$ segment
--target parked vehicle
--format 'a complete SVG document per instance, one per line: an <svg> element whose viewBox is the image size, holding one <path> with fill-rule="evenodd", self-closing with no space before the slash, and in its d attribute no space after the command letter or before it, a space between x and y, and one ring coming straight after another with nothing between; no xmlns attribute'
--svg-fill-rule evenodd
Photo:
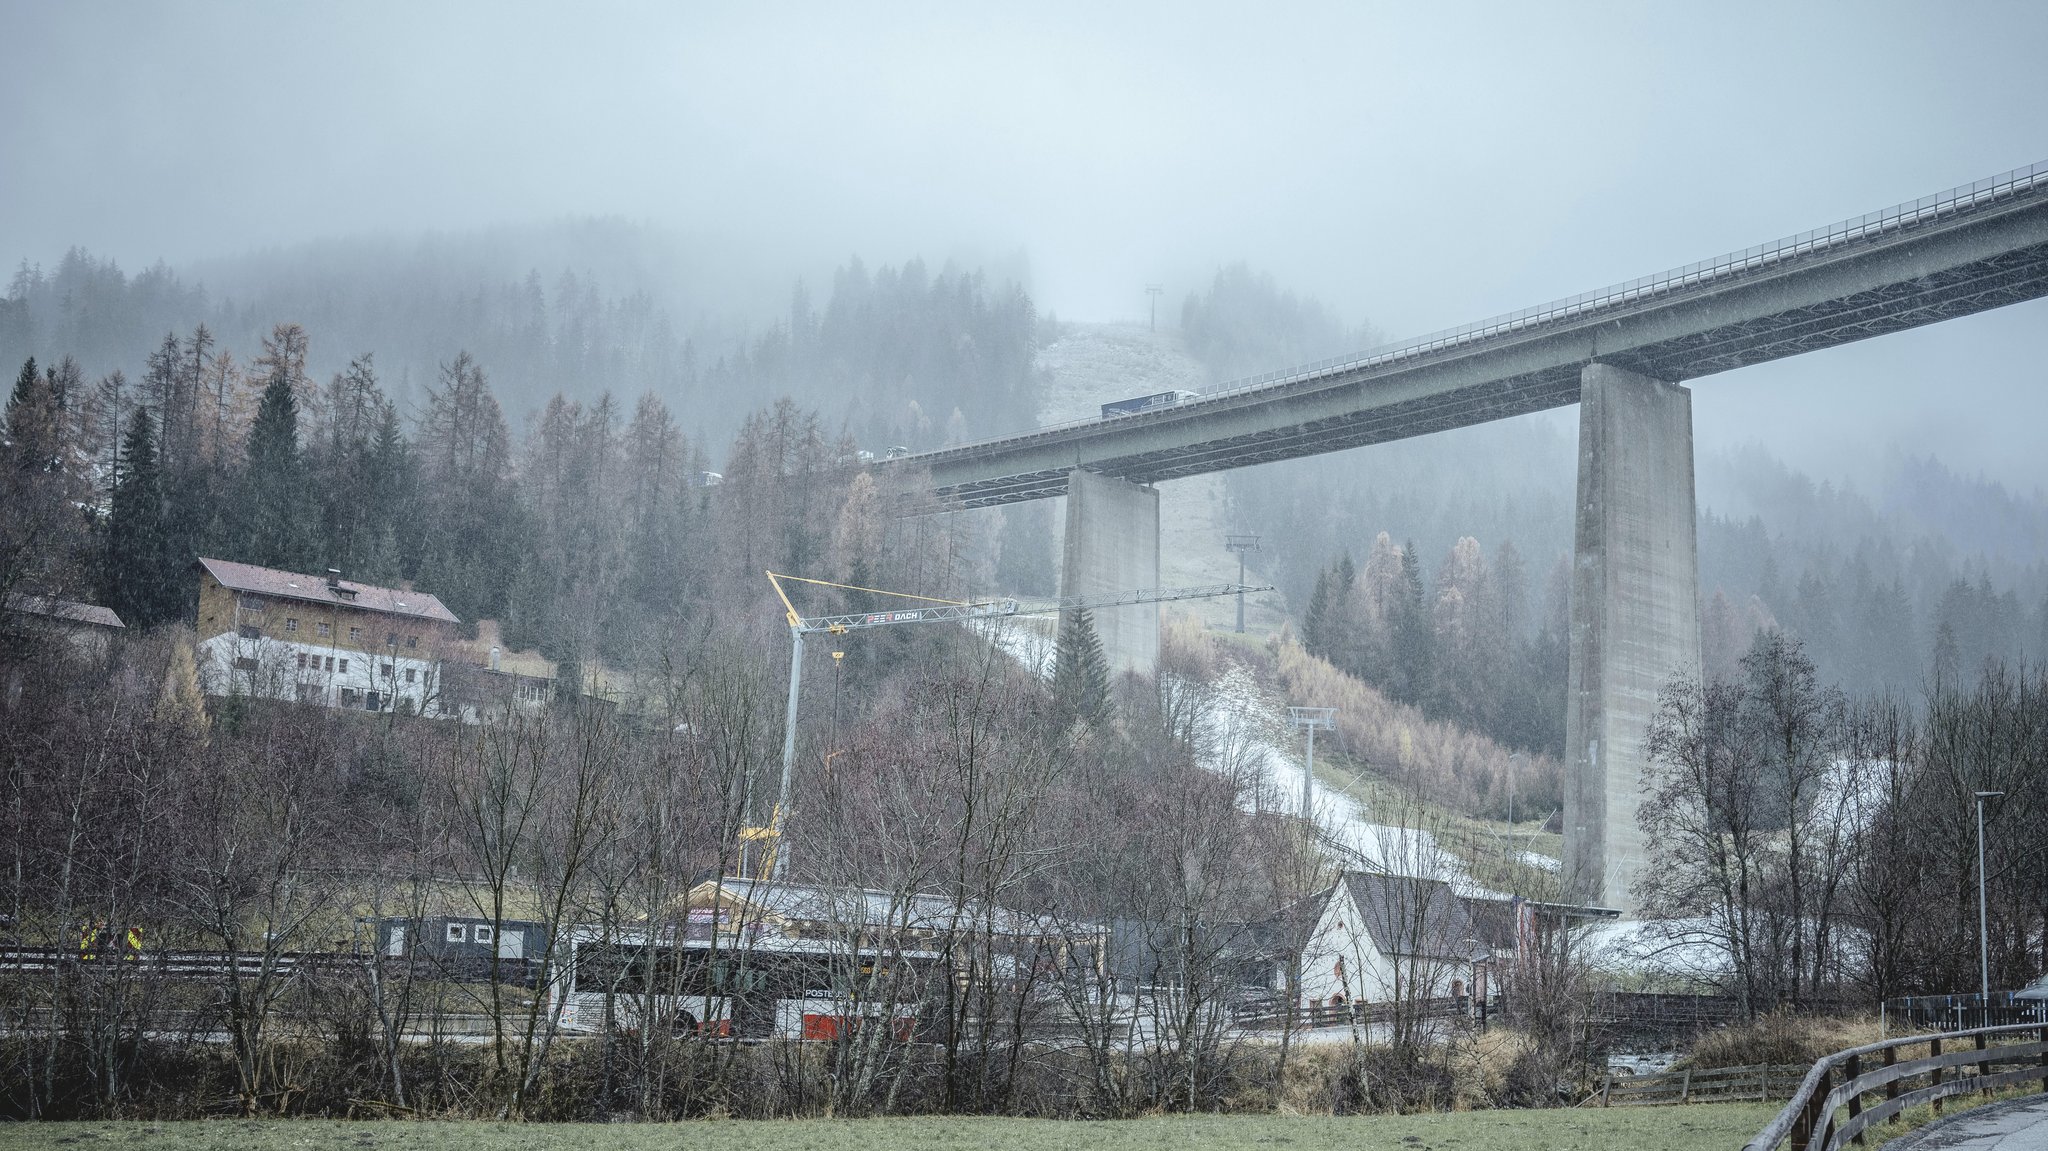
<svg viewBox="0 0 2048 1151"><path fill-rule="evenodd" d="M1174 390L1120 400L1101 405L1101 419L1109 419L1177 405L1199 397L1201 393L1185 390Z"/></svg>
<svg viewBox="0 0 2048 1151"><path fill-rule="evenodd" d="M901 445L889 446L884 453L885 460L893 460L909 456L912 452L909 447Z"/></svg>
<svg viewBox="0 0 2048 1151"><path fill-rule="evenodd" d="M713 487L722 485L722 473L710 471L701 471L696 474L692 486L701 487Z"/></svg>

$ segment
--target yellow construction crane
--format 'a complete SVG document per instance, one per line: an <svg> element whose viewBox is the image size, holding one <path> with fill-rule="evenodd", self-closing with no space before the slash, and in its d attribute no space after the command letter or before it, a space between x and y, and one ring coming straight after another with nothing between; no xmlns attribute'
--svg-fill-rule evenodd
<svg viewBox="0 0 2048 1151"><path fill-rule="evenodd" d="M1028 603L1008 598L977 601L956 601L766 571L767 577L784 606L792 640L791 670L778 798L767 826L742 828L741 839L766 844L760 871L777 879L786 875L787 857L780 849L781 828L791 808L802 663L806 636L821 633L837 636L857 630L911 623L964 622L1075 610L1095 610L1271 590L1273 585L1220 584L1178 588L1158 588L1067 597L1050 602ZM783 580L890 597L921 605L892 610L805 617L796 610L783 584Z"/></svg>

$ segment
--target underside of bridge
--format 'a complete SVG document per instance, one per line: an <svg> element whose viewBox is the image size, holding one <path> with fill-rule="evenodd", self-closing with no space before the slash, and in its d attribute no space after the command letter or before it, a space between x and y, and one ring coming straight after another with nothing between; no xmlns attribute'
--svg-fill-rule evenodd
<svg viewBox="0 0 2048 1151"><path fill-rule="evenodd" d="M903 464L928 471L931 491L959 506L987 506L1062 495L1075 468L1143 484L1406 438L1577 403L1581 368L1597 361L1673 383L2048 296L2048 163L2024 171L1730 255L1381 350L1227 387L1192 401L1110 420L1082 421L916 455Z"/></svg>

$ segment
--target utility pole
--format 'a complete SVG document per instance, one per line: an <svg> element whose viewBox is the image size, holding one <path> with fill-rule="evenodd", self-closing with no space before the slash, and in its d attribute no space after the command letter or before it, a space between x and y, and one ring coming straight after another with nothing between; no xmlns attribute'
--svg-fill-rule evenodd
<svg viewBox="0 0 2048 1151"><path fill-rule="evenodd" d="M1239 584L1243 586L1245 574L1245 552L1260 550L1260 536L1254 533L1226 534L1226 549L1237 554L1240 563ZM1245 611L1244 594L1241 590L1237 595L1237 611L1235 632L1242 635L1245 631Z"/></svg>
<svg viewBox="0 0 2048 1151"><path fill-rule="evenodd" d="M1289 707L1290 720L1293 725L1306 730L1306 762L1304 767L1301 809L1303 820L1313 820L1314 808L1313 754L1315 738L1314 732L1319 728L1333 729L1336 709L1325 707Z"/></svg>
<svg viewBox="0 0 2048 1151"><path fill-rule="evenodd" d="M2002 791L1978 791L1973 794L1976 802L1978 853L1978 875L1980 922L1980 1026L1988 1025L1989 1011L1988 941L1988 908L1986 900L1984 805L1986 799L2003 797L2006 793Z"/></svg>
<svg viewBox="0 0 2048 1151"><path fill-rule="evenodd" d="M1508 764L1507 813L1508 830L1507 845L1509 860L1513 859L1513 848L1515 832L1514 805L1516 785L1517 768L1524 755L1519 751L1511 754Z"/></svg>
<svg viewBox="0 0 2048 1151"><path fill-rule="evenodd" d="M1156 307L1158 299L1163 292L1163 286L1155 284L1145 286L1145 290L1149 297L1150 313L1149 330L1156 332Z"/></svg>

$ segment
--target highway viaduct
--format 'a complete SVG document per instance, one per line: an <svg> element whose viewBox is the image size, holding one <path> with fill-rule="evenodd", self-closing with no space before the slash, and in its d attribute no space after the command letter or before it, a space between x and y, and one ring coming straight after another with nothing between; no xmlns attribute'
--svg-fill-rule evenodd
<svg viewBox="0 0 2048 1151"><path fill-rule="evenodd" d="M1564 874L1575 898L1627 909L1644 851L1635 818L1646 731L1660 687L1674 674L1700 675L1693 458L1688 380L2048 295L2048 160L2000 176L1735 253L1376 350L1245 380L1171 407L1105 420L1078 421L906 457L890 467L923 470L934 493L971 508L1068 495L1062 595L1158 584L1158 481L1389 441L1577 403L1581 413L1569 662ZM1157 653L1157 607L1135 607L1097 617L1105 649L1121 668L1150 669Z"/></svg>

